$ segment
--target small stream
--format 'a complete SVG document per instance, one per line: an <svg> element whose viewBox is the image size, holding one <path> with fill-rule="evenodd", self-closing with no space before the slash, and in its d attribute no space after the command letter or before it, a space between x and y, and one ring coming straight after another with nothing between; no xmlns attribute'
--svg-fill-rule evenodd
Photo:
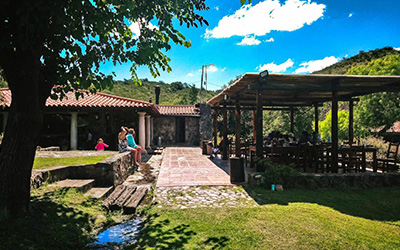
<svg viewBox="0 0 400 250"><path fill-rule="evenodd" d="M98 234L96 238L95 242L91 243L87 245L87 249L106 250L122 249L122 247L127 245L132 244L137 242L140 230L142 226L143 219L138 216L136 218L113 226Z"/></svg>

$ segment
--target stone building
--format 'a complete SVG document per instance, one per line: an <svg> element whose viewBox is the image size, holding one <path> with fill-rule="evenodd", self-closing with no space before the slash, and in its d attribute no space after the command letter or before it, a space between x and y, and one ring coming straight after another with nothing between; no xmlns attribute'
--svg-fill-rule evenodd
<svg viewBox="0 0 400 250"><path fill-rule="evenodd" d="M211 117L206 116L202 118L200 114L200 106L190 105L160 105L128 98L101 93L93 94L87 93L84 98L76 100L75 93L69 92L62 101L48 98L44 112L44 120L39 147L58 146L63 150L88 149L94 149L97 140L101 137L111 150L117 150L118 141L117 137L121 126L133 127L137 133L136 141L148 150L153 145L167 146L172 145L198 145L202 137L200 132L201 128L211 131L210 126L204 126L204 123L211 122ZM0 110L0 133L5 130L8 112L11 102L11 91L7 89L1 89ZM159 94L156 89L156 102L158 103Z"/></svg>

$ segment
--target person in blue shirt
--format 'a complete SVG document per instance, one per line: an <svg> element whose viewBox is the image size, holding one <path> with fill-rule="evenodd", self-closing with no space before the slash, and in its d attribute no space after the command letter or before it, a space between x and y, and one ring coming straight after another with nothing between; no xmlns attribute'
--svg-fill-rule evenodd
<svg viewBox="0 0 400 250"><path fill-rule="evenodd" d="M141 155L142 149L140 145L137 145L134 138L136 134L134 129L133 128L129 128L128 131L128 133L126 137L128 142L129 147L136 149L136 157L135 157L139 164L141 161Z"/></svg>

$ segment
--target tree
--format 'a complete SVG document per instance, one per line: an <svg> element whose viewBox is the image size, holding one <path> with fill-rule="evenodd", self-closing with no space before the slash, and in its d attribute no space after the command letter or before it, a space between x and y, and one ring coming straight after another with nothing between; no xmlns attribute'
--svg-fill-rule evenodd
<svg viewBox="0 0 400 250"><path fill-rule="evenodd" d="M348 128L349 122L349 111L345 110L342 110L338 111L338 136L341 141L350 139L349 138L349 132ZM331 129L332 111L330 110L327 114L325 120L319 122L319 130L321 135L321 139L326 140L328 140L328 137L331 137Z"/></svg>
<svg viewBox="0 0 400 250"><path fill-rule="evenodd" d="M378 93L360 97L360 100L355 108L354 116L355 132L355 136L362 137L368 135L370 128L375 128L384 125L388 128L396 121L400 120L400 115L398 111L400 104L400 97L398 93L383 92L385 93ZM347 73L349 75L400 75L400 55L388 55L372 61L366 65L362 65L351 68Z"/></svg>
<svg viewBox="0 0 400 250"><path fill-rule="evenodd" d="M199 91L195 86L194 84L193 84L189 91L189 102L190 104L194 104L198 102L198 95Z"/></svg>
<svg viewBox="0 0 400 250"><path fill-rule="evenodd" d="M132 61L131 73L133 80L137 83L136 67L146 64L154 77L159 75L159 68L168 72L172 69L169 65L170 59L163 53L171 48L170 42L189 47L190 43L173 25L174 18L188 27L208 24L196 11L208 9L203 0L187 0L179 1L167 0L149 1L141 0L121 1L111 0L107 1L97 0L88 1L68 0L51 1L41 0L32 1L14 0L4 0L0 9L0 67L12 93L12 100L5 132L0 152L0 219L15 217L22 214L28 207L30 196L30 179L31 171L42 122L42 113L47 97L63 98L68 91L75 91L76 96L84 96L83 92L78 90L87 89L92 92L111 87L113 83L112 76L101 73L99 68L103 62L110 61L116 64ZM136 34L131 33L130 25L136 29ZM157 27L149 21L156 23Z"/></svg>

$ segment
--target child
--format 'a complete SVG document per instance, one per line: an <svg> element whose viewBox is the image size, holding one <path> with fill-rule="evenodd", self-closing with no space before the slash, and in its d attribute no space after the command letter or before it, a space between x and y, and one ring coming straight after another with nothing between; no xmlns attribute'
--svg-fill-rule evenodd
<svg viewBox="0 0 400 250"><path fill-rule="evenodd" d="M96 150L98 151L102 151L109 147L108 145L104 143L102 138L99 138L99 139L96 146L95 147Z"/></svg>

